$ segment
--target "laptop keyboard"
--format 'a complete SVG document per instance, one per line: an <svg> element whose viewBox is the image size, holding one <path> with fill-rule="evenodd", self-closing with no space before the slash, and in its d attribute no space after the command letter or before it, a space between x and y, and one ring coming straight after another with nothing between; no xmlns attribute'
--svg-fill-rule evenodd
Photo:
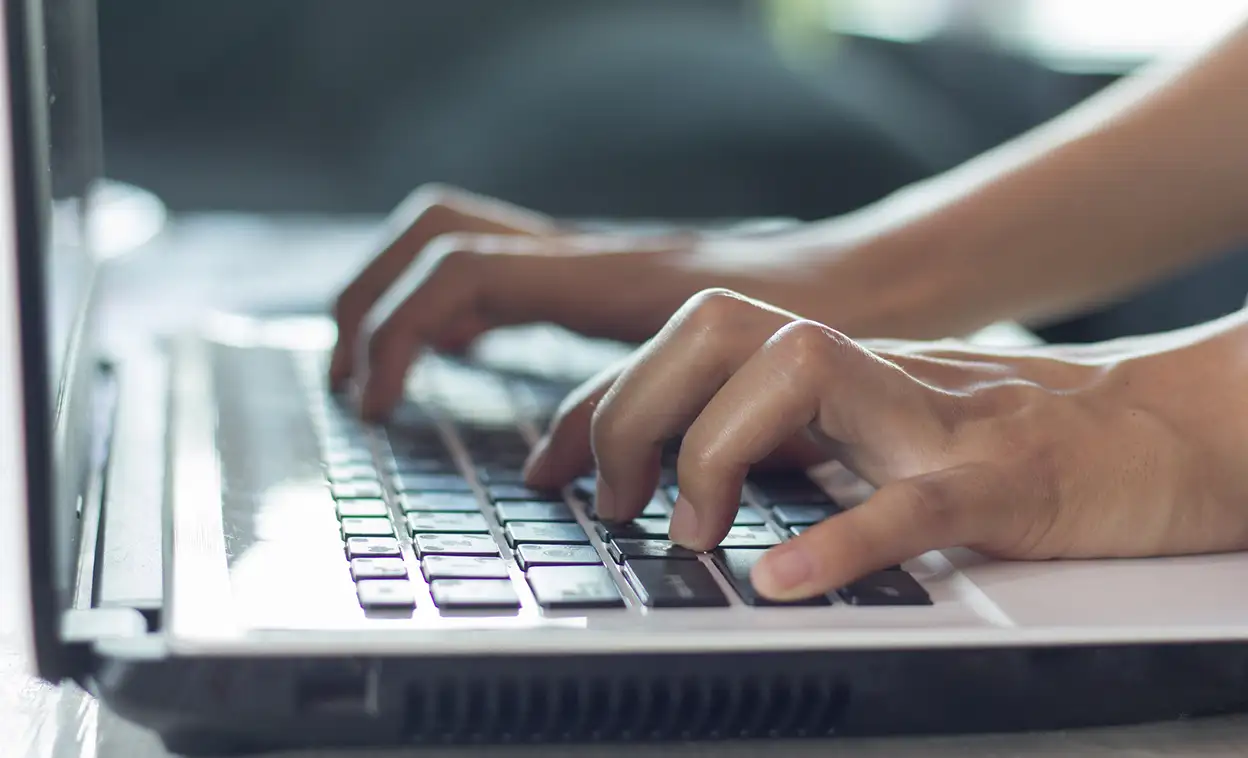
<svg viewBox="0 0 1248 758"><path fill-rule="evenodd" d="M677 490L674 469L665 467L656 493L639 517L628 523L605 523L593 517L594 478L586 475L561 492L538 492L525 487L521 471L530 447L524 431L544 426L561 394L531 380L516 379L434 357L423 361L411 384L411 397L384 427L367 426L324 387L319 363L309 362L304 373L309 412L318 436L326 484L333 496L349 572L364 610L407 612L429 601L442 612L514 613L532 603L544 612L641 606L659 612L697 608L855 605L866 606L919 606L932 604L924 588L899 566L880 572L827 595L796 603L778 603L761 597L749 583L750 569L768 549L842 510L818 485L800 473L751 477L734 523L719 548L703 556L668 541L669 518Z"/></svg>

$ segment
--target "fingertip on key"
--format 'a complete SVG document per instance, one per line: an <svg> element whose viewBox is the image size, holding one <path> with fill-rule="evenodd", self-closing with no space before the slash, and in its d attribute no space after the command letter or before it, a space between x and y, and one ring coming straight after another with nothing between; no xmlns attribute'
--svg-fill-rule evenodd
<svg viewBox="0 0 1248 758"><path fill-rule="evenodd" d="M756 589L765 596L778 600L796 599L802 595L802 588L813 579L813 561L803 546L794 542L789 542L771 549L763 557L752 569L751 580Z"/></svg>
<svg viewBox="0 0 1248 758"><path fill-rule="evenodd" d="M689 501L682 495L677 497L670 522L669 533L671 540L683 546L693 549L699 549L699 528L697 512Z"/></svg>
<svg viewBox="0 0 1248 758"><path fill-rule="evenodd" d="M599 473L596 480L594 509L600 519L609 521L615 518L617 514L615 494Z"/></svg>

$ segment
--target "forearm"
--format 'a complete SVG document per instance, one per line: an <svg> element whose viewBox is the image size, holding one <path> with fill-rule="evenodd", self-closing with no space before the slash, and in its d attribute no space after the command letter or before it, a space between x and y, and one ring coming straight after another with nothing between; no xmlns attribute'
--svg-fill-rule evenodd
<svg viewBox="0 0 1248 758"><path fill-rule="evenodd" d="M1248 236L1248 27L1244 27L1197 60L1154 69L1112 87L1057 120L941 176L905 190L850 217L808 227L795 239L802 246L833 248L828 273L830 292L851 309L839 317L861 336L936 337L968 332L1000 318L1039 322L1094 305L1224 251Z"/></svg>

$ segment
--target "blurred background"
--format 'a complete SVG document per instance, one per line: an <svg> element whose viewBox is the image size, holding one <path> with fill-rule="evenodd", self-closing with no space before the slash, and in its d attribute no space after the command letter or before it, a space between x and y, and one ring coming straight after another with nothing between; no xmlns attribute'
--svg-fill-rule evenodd
<svg viewBox="0 0 1248 758"><path fill-rule="evenodd" d="M381 215L422 182L451 183L562 216L709 219L769 216L814 219L844 213L973 156L1045 120L1155 57L1191 50L1225 30L1248 10L1245 0L489 0L234 0L204 4L161 0L99 0L106 173L155 193L174 215L204 212ZM1236 310L1248 289L1248 255L1227 258L1127 302L1045 330L1050 340L1083 341L1180 326Z"/></svg>

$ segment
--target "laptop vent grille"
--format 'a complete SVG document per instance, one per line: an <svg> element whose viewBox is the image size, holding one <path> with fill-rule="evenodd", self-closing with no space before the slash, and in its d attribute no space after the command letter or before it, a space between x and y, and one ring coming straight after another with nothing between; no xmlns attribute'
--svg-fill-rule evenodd
<svg viewBox="0 0 1248 758"><path fill-rule="evenodd" d="M421 683L408 689L405 725L407 738L413 742L612 741L629 740L776 737L815 737L834 732L848 705L847 689L825 678L808 679L743 677L730 678L625 677L609 679L516 679L499 682L448 680Z"/></svg>

